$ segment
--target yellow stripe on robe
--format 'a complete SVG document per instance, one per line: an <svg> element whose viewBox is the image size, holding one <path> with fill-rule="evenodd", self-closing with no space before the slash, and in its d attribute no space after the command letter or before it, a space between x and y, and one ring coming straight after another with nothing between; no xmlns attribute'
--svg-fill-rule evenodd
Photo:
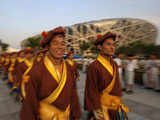
<svg viewBox="0 0 160 120"><path fill-rule="evenodd" d="M62 91L64 87L67 80L67 67L65 61L63 65L63 70L62 77L60 78L62 78L60 82L59 80L59 84L57 88L46 98L41 101L48 103L53 103L58 97ZM54 78L58 79L56 75L51 66L52 65L53 65L49 58L46 56L45 55L44 62L44 63L47 69L51 74L54 79L56 79Z"/></svg>

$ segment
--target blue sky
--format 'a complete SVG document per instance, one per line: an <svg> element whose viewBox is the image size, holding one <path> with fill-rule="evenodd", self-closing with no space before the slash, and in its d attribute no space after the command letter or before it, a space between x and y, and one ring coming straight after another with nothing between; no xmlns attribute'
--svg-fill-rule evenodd
<svg viewBox="0 0 160 120"><path fill-rule="evenodd" d="M160 28L160 0L0 0L0 37L4 42L9 43L12 47L19 48L20 46L20 41L26 38L37 34L44 30L48 30L53 28L57 26L65 26L72 25L76 23L84 22L94 20L98 20L106 18L114 18L127 17L140 18L145 19L151 22Z"/></svg>

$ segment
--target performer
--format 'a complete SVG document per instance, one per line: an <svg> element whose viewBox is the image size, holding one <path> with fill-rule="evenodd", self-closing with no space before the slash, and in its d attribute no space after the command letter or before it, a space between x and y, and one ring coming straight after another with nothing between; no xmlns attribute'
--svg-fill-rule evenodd
<svg viewBox="0 0 160 120"><path fill-rule="evenodd" d="M74 49L72 47L68 54L67 59L67 61L71 66L72 67L75 78L75 80L80 80L80 74L79 74L76 62L73 61L73 59Z"/></svg>
<svg viewBox="0 0 160 120"><path fill-rule="evenodd" d="M0 67L2 68L3 65L5 60L5 53L1 53L0 60Z"/></svg>
<svg viewBox="0 0 160 120"><path fill-rule="evenodd" d="M8 80L8 69L11 63L10 58L10 53L5 53L5 58L4 65L3 66L4 70L2 74L3 78L3 80ZM7 83L7 82L6 81L6 83Z"/></svg>
<svg viewBox="0 0 160 120"><path fill-rule="evenodd" d="M8 69L8 82L7 82L10 87L12 88L14 82L13 75L14 70L16 61L17 57L16 59L17 55L17 52L12 52L10 58L11 63Z"/></svg>
<svg viewBox="0 0 160 120"><path fill-rule="evenodd" d="M158 61L157 57L153 55L152 54L152 58L151 67L152 65L151 69L152 73L151 80L153 84L153 89L156 91L160 91L160 85L159 74Z"/></svg>
<svg viewBox="0 0 160 120"><path fill-rule="evenodd" d="M125 82L123 76L123 69L122 56L124 55L120 54L114 59L118 65L119 71L119 75L121 86L124 91L126 90Z"/></svg>
<svg viewBox="0 0 160 120"><path fill-rule="evenodd" d="M17 68L19 63L20 65L24 60L24 51L26 50L20 50L17 54L17 59L14 66L14 71L12 72L13 80L13 88L10 90L15 91L13 90L18 89L18 83L17 80L18 82L17 77L17 71L15 71L19 69Z"/></svg>
<svg viewBox="0 0 160 120"><path fill-rule="evenodd" d="M39 62L47 52L48 50L48 48L43 48L45 49L35 51L37 52L35 60L37 61L35 62Z"/></svg>
<svg viewBox="0 0 160 120"><path fill-rule="evenodd" d="M0 79L2 79L3 78L4 70L5 57L5 54L7 54L3 52L2 54L1 52L0 63L0 73L1 71Z"/></svg>
<svg viewBox="0 0 160 120"><path fill-rule="evenodd" d="M128 63L126 69L127 69L126 73L127 71L126 75L127 73L127 82L126 80L127 84L127 88L126 91L128 94L132 94L134 91L135 76L135 69L137 69L138 68L137 61L133 55L129 55L128 58Z"/></svg>
<svg viewBox="0 0 160 120"><path fill-rule="evenodd" d="M21 120L68 120L69 118L75 120L79 120L81 114L80 110L80 106L78 98L76 84L74 79L74 75L73 75L71 66L66 62L63 60L63 56L66 48L65 43L65 33L62 27L58 27L48 32L45 37L41 40L41 45L43 48L47 46L48 46L48 51L43 57L40 61L35 63L32 68L26 76L27 80L26 78L26 95L22 106L21 113L20 118L21 116Z"/></svg>
<svg viewBox="0 0 160 120"><path fill-rule="evenodd" d="M30 49L32 48L28 48L20 52L21 57L18 58L18 64L17 62L13 75L14 73L14 88L15 88L19 89L21 85L22 79L22 77L24 73L27 69L33 65L33 61L35 60L33 58L34 54L33 56L34 50ZM24 54L24 59L23 57Z"/></svg>
<svg viewBox="0 0 160 120"><path fill-rule="evenodd" d="M118 66L116 63L112 58L114 54L115 50L115 46L114 46L116 38L116 35L110 32L109 32L102 36L98 36L98 38L95 42L95 45L99 48L100 52L96 60L89 65L87 72L86 84L85 89L85 104L84 109L90 112L94 112L93 113L96 120L121 120L119 119L126 120L127 118L126 113L128 112L128 108L121 102L122 91L119 78Z"/></svg>

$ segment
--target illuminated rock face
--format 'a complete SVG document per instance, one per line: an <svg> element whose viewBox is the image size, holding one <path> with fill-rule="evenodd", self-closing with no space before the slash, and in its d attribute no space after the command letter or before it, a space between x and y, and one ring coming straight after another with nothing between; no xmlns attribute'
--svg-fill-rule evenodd
<svg viewBox="0 0 160 120"><path fill-rule="evenodd" d="M107 32L110 31L118 34L119 37L117 38L118 44L118 46L124 45L129 43L135 41L141 40L142 42L149 43L155 43L156 38L157 34L157 30L155 26L154 26L150 23L144 20L139 19L125 18L119 18L121 19L116 18L114 19L107 19L96 21L87 22L65 27L66 33L67 33L66 38L68 40L67 45L68 48L72 47L74 48L76 53L78 53L80 52L79 45L83 43L84 41L86 42L90 41L93 42L96 38L97 34L102 34L102 35ZM22 46L27 43L24 40L22 43Z"/></svg>

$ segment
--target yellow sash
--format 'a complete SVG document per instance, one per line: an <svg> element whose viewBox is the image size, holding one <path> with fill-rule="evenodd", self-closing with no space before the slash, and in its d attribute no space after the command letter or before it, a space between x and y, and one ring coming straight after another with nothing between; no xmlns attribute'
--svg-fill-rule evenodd
<svg viewBox="0 0 160 120"><path fill-rule="evenodd" d="M14 69L15 64L16 60L15 58L11 58L11 64L8 70L8 74L9 82L13 82L13 79L12 72Z"/></svg>
<svg viewBox="0 0 160 120"><path fill-rule="evenodd" d="M9 71L13 71L14 69L14 67L16 60L15 58L11 58L11 64L8 70Z"/></svg>
<svg viewBox="0 0 160 120"><path fill-rule="evenodd" d="M26 83L28 82L29 78L28 74L27 76L28 73L31 69L33 65L33 63L25 72L22 77L22 81L21 86L22 97L25 98L26 97L25 84Z"/></svg>
<svg viewBox="0 0 160 120"><path fill-rule="evenodd" d="M69 120L70 108L70 104L65 111L62 111L57 108L54 106L47 103L41 101L40 103L39 112L39 116L40 120Z"/></svg>
<svg viewBox="0 0 160 120"><path fill-rule="evenodd" d="M110 65L109 61L106 60L103 56L99 55L97 59L104 67L113 77L113 79L111 83L109 85L103 92L104 93L105 92L106 93L110 93L115 83L116 79L116 68L114 64L114 69L115 69L113 73L113 68L111 64Z"/></svg>
<svg viewBox="0 0 160 120"><path fill-rule="evenodd" d="M74 62L72 60L68 59L67 58L67 62L72 66L74 65Z"/></svg>
<svg viewBox="0 0 160 120"><path fill-rule="evenodd" d="M19 63L23 62L25 60L20 57L19 57L17 58Z"/></svg>
<svg viewBox="0 0 160 120"><path fill-rule="evenodd" d="M51 74L54 79L59 83L58 87L50 94L52 95L50 95L46 98L42 101L44 101L48 103L52 103L57 99L64 87L67 79L67 69L65 61L63 65L63 69L62 78L60 82L57 77L57 76L53 70L54 70L53 66L54 67L52 62L51 61L47 56L45 56L44 61L44 63L47 69Z"/></svg>
<svg viewBox="0 0 160 120"><path fill-rule="evenodd" d="M24 61L28 68L31 66L32 66L33 62L33 59L29 60L28 59L24 59Z"/></svg>
<svg viewBox="0 0 160 120"><path fill-rule="evenodd" d="M41 58L39 55L37 58L37 62L38 62L42 59Z"/></svg>
<svg viewBox="0 0 160 120"><path fill-rule="evenodd" d="M120 98L121 97L115 96L109 95L109 94L113 88L116 81L116 74L117 76L116 70L117 72L116 67L114 63L113 68L111 65L103 56L99 55L97 59L106 69L113 77L113 78L110 84L103 90L100 101L102 106L102 110L105 120L109 120L109 116L108 111L110 109L115 110L119 110L121 107L126 113L130 110L123 104L122 103L122 102Z"/></svg>
<svg viewBox="0 0 160 120"><path fill-rule="evenodd" d="M26 95L25 87L25 83L27 83L29 79L29 76L27 75L28 73L31 69L33 65L33 59L30 61L26 59L24 61L28 68L27 69L22 76L21 88L22 96L24 99Z"/></svg>
<svg viewBox="0 0 160 120"><path fill-rule="evenodd" d="M111 64L110 64L108 60L106 60L103 56L99 55L97 59L106 69L113 77L113 68Z"/></svg>
<svg viewBox="0 0 160 120"><path fill-rule="evenodd" d="M51 74L53 78L57 81L58 84L59 82L59 80L57 75L56 74L55 68L53 64L50 59L46 56L45 55L44 62L44 63L47 69ZM62 74L63 76L63 73Z"/></svg>
<svg viewBox="0 0 160 120"><path fill-rule="evenodd" d="M11 59L7 58L5 60L5 64L3 65L8 65L9 64L9 60Z"/></svg>
<svg viewBox="0 0 160 120"><path fill-rule="evenodd" d="M56 79L57 82L59 82L59 84L57 88L46 98L41 101L40 104L39 112L39 116L41 120L67 120L69 116L70 110L70 104L64 112L55 107L56 106L50 105L50 104L54 102L58 97L62 91L65 85L67 78L67 70L66 63L64 62L62 77L61 81L58 81L58 79L54 71L53 70L53 66L54 68L53 64L50 59L46 56L45 55L44 62L44 63L47 69L51 74L54 79Z"/></svg>
<svg viewBox="0 0 160 120"><path fill-rule="evenodd" d="M0 61L1 63L4 62L5 58L3 57L1 57Z"/></svg>

